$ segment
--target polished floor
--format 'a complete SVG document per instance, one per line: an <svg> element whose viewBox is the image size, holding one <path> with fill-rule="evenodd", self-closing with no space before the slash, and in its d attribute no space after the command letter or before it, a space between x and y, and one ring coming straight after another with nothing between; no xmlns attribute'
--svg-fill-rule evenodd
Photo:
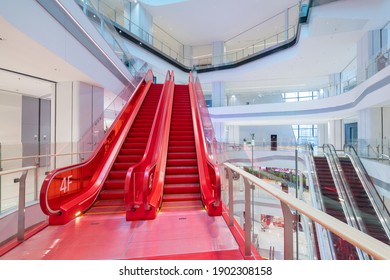
<svg viewBox="0 0 390 280"><path fill-rule="evenodd" d="M73 260L77 259L90 260L115 259L243 259L239 246L222 216L210 218L204 210L195 210L197 211L161 212L155 220L127 222L122 214L110 215L83 215L63 226L48 226L9 252L3 255L0 259L23 260Z"/></svg>

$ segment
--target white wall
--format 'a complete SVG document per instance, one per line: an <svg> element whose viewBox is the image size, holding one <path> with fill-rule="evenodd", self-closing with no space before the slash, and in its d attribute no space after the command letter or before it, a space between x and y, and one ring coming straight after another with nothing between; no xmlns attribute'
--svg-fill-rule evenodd
<svg viewBox="0 0 390 280"><path fill-rule="evenodd" d="M20 143L21 139L21 127L22 105L22 95L10 93L0 90L0 142L2 145Z"/></svg>
<svg viewBox="0 0 390 280"><path fill-rule="evenodd" d="M388 77L390 77L390 67L387 67L366 81L347 93L332 97L309 101L297 102L264 104L209 108L210 114L214 122L223 122L239 124L241 122L247 125L252 124L256 125L269 123L280 124L318 123L326 123L330 120L334 120L341 119L356 115L358 111L388 103L390 102L390 96L388 93L390 90L390 85ZM385 126L388 127L388 122L386 118Z"/></svg>
<svg viewBox="0 0 390 280"><path fill-rule="evenodd" d="M22 117L22 95L10 93L0 90L0 142L1 146L0 157L1 159L22 157L21 133ZM17 168L21 167L21 160L13 160L11 161L5 161L1 162L1 166L4 170ZM3 181L10 177L10 179L13 175L1 177Z"/></svg>
<svg viewBox="0 0 390 280"><path fill-rule="evenodd" d="M124 88L124 83L106 67L77 40L56 20L42 7L36 1L20 0L16 2L11 0L5 0L0 2L0 15L8 22L25 36L33 40L39 53L35 56L41 60L36 62L33 54L29 54L27 49L21 49L18 55L18 60L12 60L13 65L7 65L10 69L55 81L78 80L98 85L114 93L118 93ZM93 39L109 59L114 62L117 68L127 75L130 81L130 75L123 64L111 49L88 19L84 15L81 10L73 0L61 0L60 2L69 10L77 21ZM52 73L48 67L46 67L55 61L58 70L63 72ZM40 57L47 52L46 58ZM42 67L36 67L36 65L42 65ZM78 77L74 77L77 73Z"/></svg>
<svg viewBox="0 0 390 280"><path fill-rule="evenodd" d="M21 129L22 121L21 123L22 115L22 96L18 94L14 94L2 91L0 91L0 145L1 143L0 152L0 159L20 158L22 156ZM14 191L17 186L13 180L21 174L12 174L8 175L0 176L1 191L0 195L1 201L1 209L6 209L15 205L16 200L14 197ZM11 160L9 161L1 161L0 166L3 170L7 170L21 168L22 160Z"/></svg>
<svg viewBox="0 0 390 280"><path fill-rule="evenodd" d="M85 158L89 154L104 135L104 118L101 118L104 108L104 102L103 89L80 82L66 82L57 84L57 92L52 98L52 118L56 121L52 123L52 143L56 144L55 153L87 153L81 155ZM81 159L77 155L71 158L67 157L58 157L56 164L60 166L66 165L78 162Z"/></svg>
<svg viewBox="0 0 390 280"><path fill-rule="evenodd" d="M382 136L385 145L387 145L390 138L390 107L374 107L359 111L358 130L358 138L368 144L374 145L382 142ZM385 153L388 154L387 150Z"/></svg>
<svg viewBox="0 0 390 280"><path fill-rule="evenodd" d="M277 140L279 145L283 144L284 145L295 145L295 137L291 126L285 125L270 125L268 126L240 126L240 131L241 143L244 137L249 141L251 140L251 134L254 133L255 135L255 141L256 145L262 145L263 143L269 147L271 140L271 135L277 135Z"/></svg>

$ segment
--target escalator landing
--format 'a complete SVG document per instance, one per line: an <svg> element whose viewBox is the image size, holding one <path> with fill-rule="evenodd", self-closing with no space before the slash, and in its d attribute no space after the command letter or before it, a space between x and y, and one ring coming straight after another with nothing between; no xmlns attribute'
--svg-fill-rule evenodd
<svg viewBox="0 0 390 280"><path fill-rule="evenodd" d="M11 251L4 255L0 259L23 260L82 260L127 259L215 259L243 259L236 241L222 216L211 217L203 210L196 211L185 211L161 212L155 220L137 221L127 222L123 214L109 215L85 215L77 218L62 226L49 226L44 229Z"/></svg>

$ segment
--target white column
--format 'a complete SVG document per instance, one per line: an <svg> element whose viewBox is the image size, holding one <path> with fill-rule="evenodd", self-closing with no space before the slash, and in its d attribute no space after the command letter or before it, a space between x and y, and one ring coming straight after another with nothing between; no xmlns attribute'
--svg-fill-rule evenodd
<svg viewBox="0 0 390 280"><path fill-rule="evenodd" d="M212 83L212 105L213 107L217 107L226 106L227 102L226 100L225 87L224 82L218 81Z"/></svg>
<svg viewBox="0 0 390 280"><path fill-rule="evenodd" d="M17 94L12 94L8 92L0 90L0 159L9 158L20 158L22 155L22 146L21 142L22 136L22 96ZM4 161L0 163L0 167L6 170L21 167L22 161L18 160ZM5 183L4 178L9 177L13 180L14 174L5 176L1 176L0 180Z"/></svg>
<svg viewBox="0 0 390 280"><path fill-rule="evenodd" d="M216 140L219 142L227 142L227 132L225 128L225 123L221 122L213 122L214 131Z"/></svg>
<svg viewBox="0 0 390 280"><path fill-rule="evenodd" d="M131 20L137 27L131 30L134 34L138 36L145 41L151 43L152 45L152 38L148 34L152 35L153 20L152 16L144 9L140 3L131 3L130 11L131 15L130 16Z"/></svg>
<svg viewBox="0 0 390 280"><path fill-rule="evenodd" d="M332 121L328 121L328 143L333 145L334 146L336 150L342 150L344 146L345 141L344 128L344 124L343 120L330 120Z"/></svg>
<svg viewBox="0 0 390 280"><path fill-rule="evenodd" d="M359 142L363 147L367 145L371 145L375 149L378 145L382 146L382 144L386 146L390 137L390 131L389 124L386 120L390 117L390 108L369 108L364 110L359 111L358 120L358 136Z"/></svg>
<svg viewBox="0 0 390 280"><path fill-rule="evenodd" d="M183 52L184 62L183 60L184 65L191 67L193 66L193 61L192 59L193 55L193 51L192 46L186 45L184 45Z"/></svg>
<svg viewBox="0 0 390 280"><path fill-rule="evenodd" d="M324 146L323 145L328 143L328 125L326 124L318 124L317 127L317 136L318 144L317 142L318 147Z"/></svg>
<svg viewBox="0 0 390 280"><path fill-rule="evenodd" d="M290 9L287 9L285 12L285 36L284 40L287 41L289 37L289 26L290 28L289 21L289 13Z"/></svg>
<svg viewBox="0 0 390 280"><path fill-rule="evenodd" d="M329 96L333 96L341 94L341 75L340 73L337 73L329 75L329 81L330 87L329 92Z"/></svg>
<svg viewBox="0 0 390 280"><path fill-rule="evenodd" d="M223 63L224 61L225 48L224 43L223 41L219 41L217 42L213 42L212 45L212 65L219 65Z"/></svg>
<svg viewBox="0 0 390 280"><path fill-rule="evenodd" d="M227 126L226 127L227 133L227 137L226 142L239 145L240 143L241 145L242 141L240 141L240 130L239 126L235 125L229 125Z"/></svg>
<svg viewBox="0 0 390 280"><path fill-rule="evenodd" d="M131 15L131 2L129 1L124 1L124 7L123 11L124 21L124 26L127 30L132 31L131 28L131 20L132 22Z"/></svg>
<svg viewBox="0 0 390 280"><path fill-rule="evenodd" d="M371 76L378 70L375 63L371 63L377 56L381 49L380 42L381 41L380 36L380 30L373 30L368 32L358 41L357 46L357 69L359 69L357 74L358 82L364 81L367 77L367 75Z"/></svg>

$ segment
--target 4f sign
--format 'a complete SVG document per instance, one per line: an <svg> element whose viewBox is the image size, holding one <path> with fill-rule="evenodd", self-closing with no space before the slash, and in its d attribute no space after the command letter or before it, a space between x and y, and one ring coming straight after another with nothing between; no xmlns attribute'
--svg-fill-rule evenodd
<svg viewBox="0 0 390 280"><path fill-rule="evenodd" d="M65 193L69 192L70 188L70 184L73 182L71 181L72 175L67 176L69 177L64 177L61 184L60 191L60 192L64 192Z"/></svg>

